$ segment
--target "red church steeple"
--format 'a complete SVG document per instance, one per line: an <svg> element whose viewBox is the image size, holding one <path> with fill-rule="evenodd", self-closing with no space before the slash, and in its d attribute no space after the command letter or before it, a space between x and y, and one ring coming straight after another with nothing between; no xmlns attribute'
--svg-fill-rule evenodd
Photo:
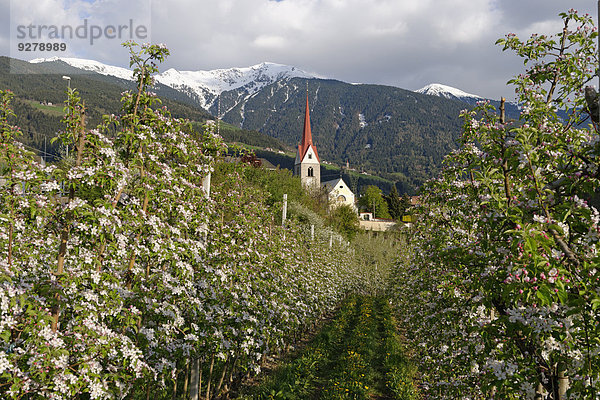
<svg viewBox="0 0 600 400"><path fill-rule="evenodd" d="M318 155L317 150L313 143L310 122L309 107L308 96L307 92L304 126L303 136L298 148L299 156L300 161L303 160L306 153L311 146L317 159L320 162Z"/></svg>

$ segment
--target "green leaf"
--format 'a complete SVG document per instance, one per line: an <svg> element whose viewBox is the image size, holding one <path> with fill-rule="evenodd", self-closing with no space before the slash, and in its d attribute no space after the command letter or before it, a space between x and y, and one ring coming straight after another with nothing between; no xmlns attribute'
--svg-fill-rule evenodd
<svg viewBox="0 0 600 400"><path fill-rule="evenodd" d="M543 305L546 305L551 304L552 300L552 296L550 291L547 286L541 286L536 293L536 296L541 300Z"/></svg>

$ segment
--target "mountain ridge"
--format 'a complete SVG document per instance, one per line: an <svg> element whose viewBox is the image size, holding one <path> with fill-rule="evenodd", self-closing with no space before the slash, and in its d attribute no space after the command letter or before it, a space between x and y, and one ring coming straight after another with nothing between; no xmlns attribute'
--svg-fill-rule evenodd
<svg viewBox="0 0 600 400"><path fill-rule="evenodd" d="M157 82L184 92L198 100L199 105L205 109L211 108L219 95L224 92L243 88L247 90L250 96L268 85L277 81L295 78L303 78L307 79L322 78L308 73L296 67L270 62L263 62L258 64L246 67L223 68L211 70L180 70L171 68L154 76ZM38 64L61 61L73 67L88 71L116 77L128 80L133 80L133 74L131 70L102 63L93 60L74 58L51 57L46 59L40 58L29 61Z"/></svg>
<svg viewBox="0 0 600 400"><path fill-rule="evenodd" d="M207 77L203 72L193 71L187 73L189 80L183 79L181 71L170 69L156 76L157 87L167 96L180 96L185 98L185 102L207 111L225 122L249 131L257 131L280 140L288 146L296 146L300 140L307 95L311 112L313 138L322 158L338 165L345 165L348 160L352 169L365 173L377 175L395 182L400 192L415 192L417 187L437 173L446 154L458 147L458 139L462 125L459 115L466 105L465 101L420 93L391 86L368 84L352 84L333 79L323 79L293 67L270 63L261 63L254 68L218 70ZM82 72L91 74L100 80L114 80L130 86L133 82L110 76L110 67L90 62ZM55 71L69 71L74 67L58 58L37 63ZM202 79L210 79L209 84L201 84ZM70 60L73 65L82 62ZM166 84L161 83L161 76Z"/></svg>
<svg viewBox="0 0 600 400"><path fill-rule="evenodd" d="M154 76L157 81L178 90L184 90L188 88L194 91L196 95L202 95L208 93L213 97L217 97L224 92L246 87L254 82L262 82L264 85L252 85L248 91L250 95L256 93L267 85L280 80L288 80L294 78L317 79L324 79L329 80L329 78L306 72L299 68L294 66L270 62L263 62L247 67L241 67L221 68L209 70L180 70L172 67ZM126 68L108 65L94 60L77 58L61 57L31 59L29 63L40 63L62 61L69 65L83 70L117 77L122 79L133 80L132 70ZM465 92L458 88L439 83L431 83L413 92L437 96L469 102L485 99L481 96ZM214 104L205 100L201 102L206 110ZM359 86L368 84L339 81ZM399 87L391 85L380 85L382 86Z"/></svg>

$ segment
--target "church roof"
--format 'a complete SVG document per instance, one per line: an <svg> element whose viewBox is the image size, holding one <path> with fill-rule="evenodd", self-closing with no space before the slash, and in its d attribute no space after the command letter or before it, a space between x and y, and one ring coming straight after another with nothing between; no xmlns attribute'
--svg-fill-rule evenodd
<svg viewBox="0 0 600 400"><path fill-rule="evenodd" d="M307 93L306 101L306 105L304 125L304 129L302 139L298 146L299 158L301 162L311 146L316 156L317 161L320 162L316 147L313 143L311 130L310 123L309 106L308 99L308 95Z"/></svg>
<svg viewBox="0 0 600 400"><path fill-rule="evenodd" d="M328 192L332 192L333 190L338 189L338 186L342 184L347 188L350 190L348 186L343 179L342 177L323 182L321 184L327 188Z"/></svg>

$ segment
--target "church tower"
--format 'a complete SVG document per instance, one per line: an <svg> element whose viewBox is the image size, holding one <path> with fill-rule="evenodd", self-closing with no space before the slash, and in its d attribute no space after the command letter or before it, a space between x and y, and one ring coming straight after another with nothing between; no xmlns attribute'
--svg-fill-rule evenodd
<svg viewBox="0 0 600 400"><path fill-rule="evenodd" d="M316 147L313 144L311 131L308 98L308 92L307 94L304 127L302 139L298 146L297 154L295 160L294 175L300 176L303 186L307 188L311 187L318 189L320 186L320 163Z"/></svg>

